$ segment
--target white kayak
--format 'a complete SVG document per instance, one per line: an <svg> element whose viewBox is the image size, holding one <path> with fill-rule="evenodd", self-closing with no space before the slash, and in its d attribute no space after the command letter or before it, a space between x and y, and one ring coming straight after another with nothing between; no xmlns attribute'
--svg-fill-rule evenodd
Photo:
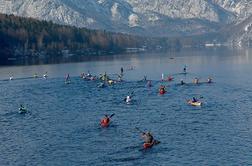
<svg viewBox="0 0 252 166"><path fill-rule="evenodd" d="M203 103L199 101L195 102L191 101L193 100L188 100L187 103L193 106L201 106L202 104Z"/></svg>

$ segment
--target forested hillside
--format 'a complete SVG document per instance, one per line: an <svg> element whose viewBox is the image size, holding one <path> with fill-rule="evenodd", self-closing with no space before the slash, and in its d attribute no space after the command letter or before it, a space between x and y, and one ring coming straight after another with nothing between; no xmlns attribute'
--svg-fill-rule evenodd
<svg viewBox="0 0 252 166"><path fill-rule="evenodd" d="M58 25L51 22L41 21L29 18L30 19L15 16L11 15L0 14L0 63L2 64L7 63L7 60L18 59L23 57L27 57L54 56L62 56L66 52L78 52L84 55L97 54L100 52L120 52L124 51L128 47L141 47L145 39L140 37L136 37L128 35L117 33L111 33L103 31L89 30L84 28L80 28L68 26Z"/></svg>
<svg viewBox="0 0 252 166"><path fill-rule="evenodd" d="M12 62L24 59L46 59L57 58L59 59L63 57L75 55L79 56L94 55L100 55L113 54L125 52L129 48L138 48L133 50L142 50L169 49L179 49L184 46L189 47L198 47L204 44L206 37L200 35L198 36L178 38L174 37L167 38L167 37L160 38L135 36L119 33L115 33L99 30L88 30L90 29L55 24L51 22L44 21L40 21L30 18L24 18L11 15L0 14L0 64L4 65L13 64Z"/></svg>

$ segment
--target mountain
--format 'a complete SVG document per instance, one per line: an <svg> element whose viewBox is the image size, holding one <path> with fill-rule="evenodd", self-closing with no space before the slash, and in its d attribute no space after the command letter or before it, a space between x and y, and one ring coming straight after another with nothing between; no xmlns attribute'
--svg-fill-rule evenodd
<svg viewBox="0 0 252 166"><path fill-rule="evenodd" d="M252 0L17 0L0 0L0 12L8 14L12 14L25 17L31 17L42 20L50 20L56 23L80 27L84 27L92 29L104 29L109 31L152 36L181 36L198 35L217 32L221 30L228 25L236 25L240 24L251 16L252 12Z"/></svg>
<svg viewBox="0 0 252 166"><path fill-rule="evenodd" d="M79 61L87 58L90 56L118 54L119 53L151 51L178 50L184 46L191 47L200 47L205 39L201 37L196 38L188 37L150 37L136 36L120 33L109 32L102 30L92 30L85 28L80 28L72 26L55 24L51 21L42 21L31 18L26 18L12 15L0 14L0 65L22 64L26 64L48 63L51 59L53 63L63 60L70 60Z"/></svg>
<svg viewBox="0 0 252 166"><path fill-rule="evenodd" d="M221 31L219 36L220 36L231 45L238 46L252 46L252 14L251 16L245 19L239 23L226 26L222 31Z"/></svg>
<svg viewBox="0 0 252 166"><path fill-rule="evenodd" d="M128 47L133 48L142 48L144 42L146 43L145 47L150 47L150 44L157 45L157 40L117 33L112 33L100 30L89 30L85 28L79 28L70 26L54 24L53 22L41 21L29 18L24 18L11 15L0 14L0 65L6 65L15 64L23 61L36 60L43 60L47 61L51 59L55 62L55 60L63 59L70 56L77 57L84 57L88 56L121 53L125 52ZM11 60L18 60L16 61L9 61Z"/></svg>

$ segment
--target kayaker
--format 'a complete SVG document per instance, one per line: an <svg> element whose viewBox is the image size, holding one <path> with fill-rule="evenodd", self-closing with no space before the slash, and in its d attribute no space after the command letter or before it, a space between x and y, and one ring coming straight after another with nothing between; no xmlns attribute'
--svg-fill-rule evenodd
<svg viewBox="0 0 252 166"><path fill-rule="evenodd" d="M26 111L25 107L21 104L20 105L19 112L20 114L25 113L26 113Z"/></svg>
<svg viewBox="0 0 252 166"><path fill-rule="evenodd" d="M143 81L147 81L147 76L144 76Z"/></svg>
<svg viewBox="0 0 252 166"><path fill-rule="evenodd" d="M194 83L197 84L199 83L199 80L196 76L194 79Z"/></svg>
<svg viewBox="0 0 252 166"><path fill-rule="evenodd" d="M108 80L107 83L110 85L114 84L116 82L112 80Z"/></svg>
<svg viewBox="0 0 252 166"><path fill-rule="evenodd" d="M198 102L198 101L194 96L192 99L192 102Z"/></svg>
<svg viewBox="0 0 252 166"><path fill-rule="evenodd" d="M23 105L21 103L20 106L19 110L24 110L25 109Z"/></svg>
<svg viewBox="0 0 252 166"><path fill-rule="evenodd" d="M167 91L165 91L165 86L161 85L159 89L159 93L162 94L163 94Z"/></svg>
<svg viewBox="0 0 252 166"><path fill-rule="evenodd" d="M122 79L123 75L121 74L118 75L118 80L119 82L123 80Z"/></svg>
<svg viewBox="0 0 252 166"><path fill-rule="evenodd" d="M167 79L168 81L172 81L173 80L172 76L169 75Z"/></svg>
<svg viewBox="0 0 252 166"><path fill-rule="evenodd" d="M125 99L126 103L130 103L132 99L132 97L128 95Z"/></svg>
<svg viewBox="0 0 252 166"><path fill-rule="evenodd" d="M85 77L85 73L83 73L85 72L81 73L80 78L84 79Z"/></svg>
<svg viewBox="0 0 252 166"><path fill-rule="evenodd" d="M183 69L184 73L186 73L187 67L186 69L186 64Z"/></svg>
<svg viewBox="0 0 252 166"><path fill-rule="evenodd" d="M101 80L105 81L109 80L109 76L108 78L106 71L101 77Z"/></svg>
<svg viewBox="0 0 252 166"><path fill-rule="evenodd" d="M149 131L147 132L143 133L145 132L142 133L142 137L144 141L144 143L151 144L149 143L153 143L154 139L151 133Z"/></svg>
<svg viewBox="0 0 252 166"><path fill-rule="evenodd" d="M12 74L9 78L9 80L13 80L13 76Z"/></svg>
<svg viewBox="0 0 252 166"><path fill-rule="evenodd" d="M102 122L100 123L107 124L110 122L110 117L109 119L108 115L104 115L106 116L100 121Z"/></svg>
<svg viewBox="0 0 252 166"><path fill-rule="evenodd" d="M180 81L181 86L182 85L184 85L185 84L182 78Z"/></svg>
<svg viewBox="0 0 252 166"><path fill-rule="evenodd" d="M122 76L124 69L123 71L123 67L121 67L121 74Z"/></svg>
<svg viewBox="0 0 252 166"><path fill-rule="evenodd" d="M45 79L48 77L47 71L43 76Z"/></svg>
<svg viewBox="0 0 252 166"><path fill-rule="evenodd" d="M91 77L93 75L91 75L89 70L88 69L87 77Z"/></svg>
<svg viewBox="0 0 252 166"><path fill-rule="evenodd" d="M148 87L152 87L152 83L149 79L149 82L148 80L146 86Z"/></svg>
<svg viewBox="0 0 252 166"><path fill-rule="evenodd" d="M34 75L34 78L38 78L38 74L36 72Z"/></svg>
<svg viewBox="0 0 252 166"><path fill-rule="evenodd" d="M212 78L210 77L208 77L207 83L212 83Z"/></svg>
<svg viewBox="0 0 252 166"><path fill-rule="evenodd" d="M70 81L70 76L71 75L67 74L65 79L66 83L68 81Z"/></svg>

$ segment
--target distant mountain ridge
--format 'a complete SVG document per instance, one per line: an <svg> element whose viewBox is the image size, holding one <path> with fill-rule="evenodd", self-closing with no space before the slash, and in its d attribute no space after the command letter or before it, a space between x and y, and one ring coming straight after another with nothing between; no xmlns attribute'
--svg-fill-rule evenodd
<svg viewBox="0 0 252 166"><path fill-rule="evenodd" d="M0 11L3 13L27 17L31 17L42 20L50 20L57 23L94 29L104 29L110 31L144 35L153 36L180 36L197 35L221 31L226 25L238 25L248 19L252 13L252 0L17 0L0 0ZM250 35L250 32L245 32L242 38L234 38L234 40L242 40Z"/></svg>

